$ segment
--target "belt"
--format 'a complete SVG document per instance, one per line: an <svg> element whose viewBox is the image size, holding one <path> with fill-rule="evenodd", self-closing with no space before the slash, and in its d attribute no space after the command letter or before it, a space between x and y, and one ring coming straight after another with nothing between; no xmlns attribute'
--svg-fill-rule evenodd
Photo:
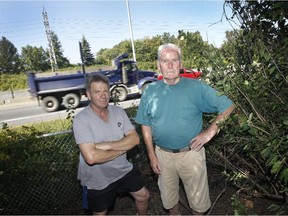
<svg viewBox="0 0 288 216"><path fill-rule="evenodd" d="M177 153L189 151L192 149L190 148L192 147L188 146L180 149L169 149L161 147L159 147L161 150L172 153Z"/></svg>

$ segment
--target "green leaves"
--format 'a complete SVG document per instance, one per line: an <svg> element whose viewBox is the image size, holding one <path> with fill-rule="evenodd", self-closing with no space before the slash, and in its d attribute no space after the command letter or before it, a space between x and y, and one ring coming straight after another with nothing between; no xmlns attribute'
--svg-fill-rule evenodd
<svg viewBox="0 0 288 216"><path fill-rule="evenodd" d="M83 61L85 62L83 62L85 66L90 66L95 64L95 60L94 56L91 52L90 44L89 44L84 35L83 34L82 41L82 45Z"/></svg>
<svg viewBox="0 0 288 216"><path fill-rule="evenodd" d="M233 10L233 16L238 17L242 29L226 33L226 41L221 48L221 57L225 59L222 65L210 76L210 80L219 90L220 94L227 93L237 106L237 113L238 119L232 124L225 127L225 131L222 130L223 137L219 140L219 152L223 147L222 143L225 142L225 152L228 156L224 158L230 162L225 165L231 165L231 173L236 173L240 170L249 173L246 180L237 178L234 183L243 187L250 187L267 195L279 195L284 198L287 197L288 185L288 137L287 133L288 127L287 107L288 99L287 76L288 66L287 62L288 38L287 34L288 30L288 23L283 21L287 15L284 11L288 7L287 3L271 1L230 1L226 3L232 6ZM284 210L279 207L279 212Z"/></svg>
<svg viewBox="0 0 288 216"><path fill-rule="evenodd" d="M17 49L6 37L2 37L2 38L0 41L0 73L12 74L13 73L19 73L21 68L20 65L20 57L18 53Z"/></svg>
<svg viewBox="0 0 288 216"><path fill-rule="evenodd" d="M284 163L283 159L282 161L277 160L279 161L274 162L272 167L271 172L273 174L275 174L279 172L283 166Z"/></svg>
<svg viewBox="0 0 288 216"><path fill-rule="evenodd" d="M287 118L283 120L283 124L287 126L288 126L288 117L285 117Z"/></svg>
<svg viewBox="0 0 288 216"><path fill-rule="evenodd" d="M50 67L50 62L48 61L49 57L49 55L42 47L38 48L39 47L33 47L29 45L25 46L27 47L22 47L21 56L21 60L25 71L31 71L35 72L40 71L45 71L49 69Z"/></svg>

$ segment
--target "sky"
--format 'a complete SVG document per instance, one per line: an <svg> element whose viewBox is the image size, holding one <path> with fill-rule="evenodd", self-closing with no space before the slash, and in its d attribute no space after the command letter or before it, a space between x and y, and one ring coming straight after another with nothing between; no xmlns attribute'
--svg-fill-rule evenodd
<svg viewBox="0 0 288 216"><path fill-rule="evenodd" d="M125 40L150 38L157 35L161 35L165 32L178 36L178 30L182 30L186 32L200 32L204 41L219 47L225 39L225 32L234 28L231 25L223 16L223 1L217 0L210 1L204 0L187 0L181 1L171 0L167 1L161 0L148 0L144 1L136 0L117 0L113 1L109 0L103 1L97 0L81 1L5 1L0 0L0 37L6 37L17 49L20 56L22 47L26 47L27 45L39 47L48 48L48 42L42 13L44 9L47 13L50 29L56 33L64 51L64 56L69 59L70 63L76 64L81 62L79 48L79 43L84 35L90 46L92 54L95 56L100 49L106 48L110 48ZM231 17L231 10L225 6L227 15ZM129 25L129 18L130 17L131 25ZM137 57L137 46L135 48ZM127 11L127 1L129 6Z"/></svg>

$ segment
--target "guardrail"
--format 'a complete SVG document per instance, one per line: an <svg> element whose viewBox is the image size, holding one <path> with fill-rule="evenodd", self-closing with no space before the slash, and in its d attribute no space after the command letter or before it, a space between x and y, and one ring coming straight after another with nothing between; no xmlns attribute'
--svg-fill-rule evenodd
<svg viewBox="0 0 288 216"><path fill-rule="evenodd" d="M3 104L8 103L12 101L14 99L24 98L31 97L31 96L28 89L24 89L26 90L17 90L1 91L0 94L0 104Z"/></svg>

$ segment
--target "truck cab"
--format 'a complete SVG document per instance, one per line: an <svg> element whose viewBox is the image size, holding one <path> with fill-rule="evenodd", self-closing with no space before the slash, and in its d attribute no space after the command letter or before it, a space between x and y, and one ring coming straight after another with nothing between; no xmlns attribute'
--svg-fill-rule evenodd
<svg viewBox="0 0 288 216"><path fill-rule="evenodd" d="M113 71L108 71L104 74L109 78L110 82L110 87L111 96L114 101L122 101L126 100L128 95L137 94L142 94L145 88L148 84L157 80L156 76L156 72L141 70L138 68L137 63L132 60L126 59L128 55L124 54L119 56L115 59L115 65L117 69Z"/></svg>

